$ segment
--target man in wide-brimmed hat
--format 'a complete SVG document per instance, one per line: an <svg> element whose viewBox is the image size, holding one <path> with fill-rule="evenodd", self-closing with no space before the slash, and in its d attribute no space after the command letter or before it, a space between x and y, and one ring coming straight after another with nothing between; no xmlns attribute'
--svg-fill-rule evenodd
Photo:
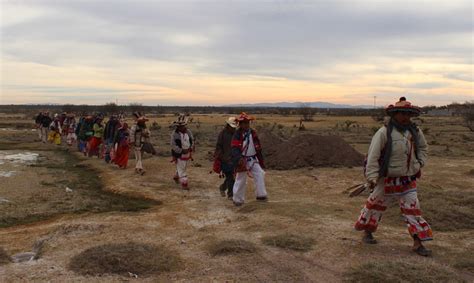
<svg viewBox="0 0 474 283"><path fill-rule="evenodd" d="M234 167L232 161L232 149L231 144L233 136L237 127L237 121L235 117L229 117L226 122L224 129L219 133L216 145L214 156L215 160L214 162L215 166L214 170L217 173L222 173L225 177L224 183L220 185L220 192L223 197L227 196L231 200L233 196L233 187L235 182L234 173Z"/></svg>
<svg viewBox="0 0 474 283"><path fill-rule="evenodd" d="M254 117L250 116L245 113L241 113L241 115L237 118L238 126L231 143L232 147L232 159L235 167L236 173L235 183L233 189L233 201L236 206L241 206L245 201L245 196L247 176L254 178L256 197L257 201L267 201L267 194L265 186L264 176L265 172L263 170L264 167L262 151L262 147L256 131L250 127L250 121L255 119Z"/></svg>
<svg viewBox="0 0 474 283"><path fill-rule="evenodd" d="M425 166L427 158L427 143L421 130L411 121L412 117L420 115L420 108L413 105L402 96L398 102L386 108L386 113L390 116L390 120L374 134L368 153L365 174L368 182L373 191L369 197L365 206L362 210L359 218L355 225L356 230L364 231L363 242L370 244L377 243L372 234L377 228L383 213L387 207L387 202L395 199L399 201L400 207L410 234L414 240L413 251L422 256L428 256L432 253L422 245L424 241L432 240L432 231L429 225L421 215L420 205L417 195L417 180L421 175L421 168Z"/></svg>
<svg viewBox="0 0 474 283"><path fill-rule="evenodd" d="M176 164L176 172L173 178L175 182L181 184L182 189L186 190L190 188L189 187L187 172L187 167L188 163L192 158L192 153L194 145L194 138L192 132L187 128L187 124L188 118L184 115L180 115L176 121L172 124L175 128L171 134L171 151L173 158L173 160Z"/></svg>
<svg viewBox="0 0 474 283"><path fill-rule="evenodd" d="M150 132L145 123L149 120L140 112L133 113L136 120L136 124L132 126L130 132L130 142L134 148L134 152L136 160L135 172L140 175L144 175L146 171L145 171L143 167L142 158L144 150L144 145L149 143L151 133Z"/></svg>

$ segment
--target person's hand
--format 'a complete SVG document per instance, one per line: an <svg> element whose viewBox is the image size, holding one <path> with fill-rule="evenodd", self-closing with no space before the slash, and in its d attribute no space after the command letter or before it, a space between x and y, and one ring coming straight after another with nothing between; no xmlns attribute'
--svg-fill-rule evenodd
<svg viewBox="0 0 474 283"><path fill-rule="evenodd" d="M376 180L370 180L368 181L369 187L372 191L376 186L377 184Z"/></svg>

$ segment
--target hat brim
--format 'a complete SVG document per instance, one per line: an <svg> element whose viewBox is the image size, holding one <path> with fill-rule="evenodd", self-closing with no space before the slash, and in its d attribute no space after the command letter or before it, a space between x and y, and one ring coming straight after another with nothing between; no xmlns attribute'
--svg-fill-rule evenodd
<svg viewBox="0 0 474 283"><path fill-rule="evenodd" d="M172 123L172 126L185 126L189 123L185 122L176 122L176 121Z"/></svg>
<svg viewBox="0 0 474 283"><path fill-rule="evenodd" d="M410 113L411 114L414 116L419 116L421 113L421 109L414 107L391 107L385 110L388 115L393 115L398 112Z"/></svg>

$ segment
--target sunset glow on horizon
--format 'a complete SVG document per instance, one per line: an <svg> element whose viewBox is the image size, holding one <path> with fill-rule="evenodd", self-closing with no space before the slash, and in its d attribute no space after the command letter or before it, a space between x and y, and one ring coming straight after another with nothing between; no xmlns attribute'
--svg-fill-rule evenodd
<svg viewBox="0 0 474 283"><path fill-rule="evenodd" d="M380 106L391 103L403 95L418 105L440 105L474 100L473 79L472 1L321 1L308 2L286 1L44 1L1 1L1 89L0 104L60 103L85 104L101 104L117 101L121 104L140 103L147 105L221 105L272 102L325 102L356 105L372 105L375 95Z"/></svg>

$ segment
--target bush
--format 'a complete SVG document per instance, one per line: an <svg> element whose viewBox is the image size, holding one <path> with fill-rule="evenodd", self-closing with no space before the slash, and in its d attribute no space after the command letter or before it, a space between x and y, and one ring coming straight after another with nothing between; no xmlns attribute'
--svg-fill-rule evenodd
<svg viewBox="0 0 474 283"><path fill-rule="evenodd" d="M241 240L234 240L224 240L216 242L211 242L208 246L208 250L212 256L227 255L231 254L254 253L257 251L256 246L252 243L247 241Z"/></svg>

